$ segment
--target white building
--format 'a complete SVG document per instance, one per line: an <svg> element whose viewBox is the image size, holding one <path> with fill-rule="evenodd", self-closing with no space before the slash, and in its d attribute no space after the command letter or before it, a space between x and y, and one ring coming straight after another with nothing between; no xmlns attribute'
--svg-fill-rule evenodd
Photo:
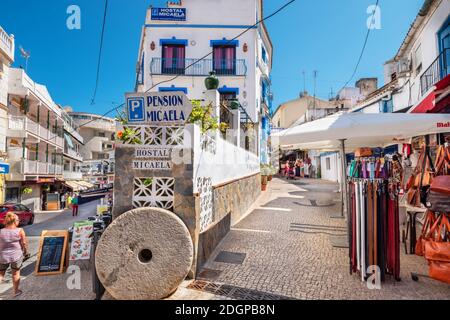
<svg viewBox="0 0 450 320"><path fill-rule="evenodd" d="M14 36L8 34L0 25L0 160L3 162L7 162L6 145L6 134L8 123L7 113L8 111L7 107L8 103L8 84L9 68L14 61L14 57L15 45ZM0 174L0 201L3 203L6 189L5 178L3 174Z"/></svg>
<svg viewBox="0 0 450 320"><path fill-rule="evenodd" d="M81 155L83 161L76 170L81 172L84 180L99 187L106 187L112 185L114 181L114 144L116 128L116 123L114 119L94 114L79 112L67 112L73 121L73 125L78 128L78 133L83 140L84 145L80 145L78 151Z"/></svg>
<svg viewBox="0 0 450 320"><path fill-rule="evenodd" d="M78 133L77 128L72 119L67 112L73 110L67 107L62 110L62 117L64 124L64 138L65 142L63 155L64 155L63 171L63 175L65 182L65 184L69 185L72 189L72 191L78 191L73 189L77 189L77 182L82 181L83 177L82 176L81 167L83 162L83 158L81 154L81 150L84 142L83 137Z"/></svg>
<svg viewBox="0 0 450 320"><path fill-rule="evenodd" d="M57 192L59 187L59 182L63 181L62 170L64 144L63 133L63 122L61 116L62 111L53 101L46 87L33 81L22 69L9 68L8 103L7 152L12 171L7 177L6 201L19 201L37 210L45 210L45 194ZM23 190L32 190L27 193Z"/></svg>
<svg viewBox="0 0 450 320"><path fill-rule="evenodd" d="M450 80L449 76L450 70L450 0L425 0L423 5L394 58L384 64L384 76L385 86L371 94L367 99L360 103L354 108L355 112L377 113L382 112L450 112Z"/></svg>
<svg viewBox="0 0 450 320"><path fill-rule="evenodd" d="M269 111L271 104L270 79L273 51L271 40L263 23L253 27L263 16L263 0L235 0L219 1L185 0L174 3L168 3L167 7L178 11L178 17L163 15L159 9L154 10L150 7L147 12L145 24L142 31L138 60L138 69L136 91L184 91L190 99L200 99L206 89L204 81L211 71L215 71L220 81L219 90L223 103L237 98L249 118L260 127L258 138L261 142L257 150L262 162L268 163L267 144L269 128ZM248 28L251 29L237 39L229 41ZM212 52L206 58L194 64L197 60Z"/></svg>

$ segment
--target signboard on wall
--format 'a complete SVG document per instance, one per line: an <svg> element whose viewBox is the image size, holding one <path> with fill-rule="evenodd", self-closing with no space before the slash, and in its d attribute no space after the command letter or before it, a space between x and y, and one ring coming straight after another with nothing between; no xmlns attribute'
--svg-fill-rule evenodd
<svg viewBox="0 0 450 320"><path fill-rule="evenodd" d="M151 18L152 20L165 21L186 21L186 8L152 8L151 11Z"/></svg>
<svg viewBox="0 0 450 320"><path fill-rule="evenodd" d="M10 172L10 165L5 163L0 163L0 174L9 174Z"/></svg>
<svg viewBox="0 0 450 320"><path fill-rule="evenodd" d="M126 94L126 108L128 121L130 124L167 125L184 125L192 110L192 105L184 92L150 92L148 93L132 93Z"/></svg>

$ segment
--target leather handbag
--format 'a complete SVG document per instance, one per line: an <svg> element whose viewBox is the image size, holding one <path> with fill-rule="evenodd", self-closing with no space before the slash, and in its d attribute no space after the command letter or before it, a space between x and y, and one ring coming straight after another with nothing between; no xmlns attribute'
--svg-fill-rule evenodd
<svg viewBox="0 0 450 320"><path fill-rule="evenodd" d="M428 148L423 146L420 154L418 164L413 173L412 178L414 179L414 183L411 183L412 179L408 180L407 186L409 183L410 187L408 190L407 197L408 204L417 207L421 207L421 203L426 204L428 192L430 186L432 182L433 178L434 167L431 161Z"/></svg>
<svg viewBox="0 0 450 320"><path fill-rule="evenodd" d="M421 207L420 195L420 191L418 188L414 187L415 188L411 188L407 193L407 202L412 206L417 207Z"/></svg>
<svg viewBox="0 0 450 320"><path fill-rule="evenodd" d="M446 237L448 240L448 235L450 232L450 223L446 214L441 214L434 224L430 232L430 240L424 240L424 255L428 262L429 266L429 276L433 278L450 284L450 242L444 240ZM442 234L446 234L445 238Z"/></svg>
<svg viewBox="0 0 450 320"><path fill-rule="evenodd" d="M373 154L373 152L371 148L358 148L355 152L355 157L371 157Z"/></svg>
<svg viewBox="0 0 450 320"><path fill-rule="evenodd" d="M427 195L426 206L428 208L435 212L446 213L450 213L450 176L439 176L434 178L433 182L430 187L430 189Z"/></svg>
<svg viewBox="0 0 450 320"><path fill-rule="evenodd" d="M450 173L450 146L446 147L442 146L439 146L437 150L436 157L436 161L435 165L436 171L436 175L449 175Z"/></svg>
<svg viewBox="0 0 450 320"><path fill-rule="evenodd" d="M435 216L434 212L428 210L425 215L425 220L423 224L421 235L419 237L416 242L415 250L415 254L419 256L423 256L424 254L424 242L428 239L426 238L430 235L429 231L430 229L434 224L436 219Z"/></svg>
<svg viewBox="0 0 450 320"><path fill-rule="evenodd" d="M430 188L430 190L435 192L444 194L450 197L450 175L442 175L444 176L439 176L434 178Z"/></svg>

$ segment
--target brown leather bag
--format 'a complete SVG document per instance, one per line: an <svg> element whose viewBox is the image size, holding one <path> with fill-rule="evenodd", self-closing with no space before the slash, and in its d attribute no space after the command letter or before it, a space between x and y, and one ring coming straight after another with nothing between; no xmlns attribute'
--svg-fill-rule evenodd
<svg viewBox="0 0 450 320"><path fill-rule="evenodd" d="M412 206L417 207L421 207L420 195L420 191L418 188L414 187L407 192L407 202Z"/></svg>
<svg viewBox="0 0 450 320"><path fill-rule="evenodd" d="M428 210L425 215L425 220L423 226L421 235L419 237L416 242L415 250L415 254L419 256L423 256L424 254L424 243L431 234L429 232L430 228L434 225L436 219L435 216L434 212Z"/></svg>
<svg viewBox="0 0 450 320"><path fill-rule="evenodd" d="M426 203L426 207L430 209L435 212L446 213L450 212L450 176L441 176L435 177L432 184L431 183L430 189L427 195Z"/></svg>
<svg viewBox="0 0 450 320"><path fill-rule="evenodd" d="M412 186L408 189L407 198L408 204L417 207L421 207L421 203L426 203L426 198L429 186L432 182L433 178L433 174L434 168L432 168L431 158L427 148L423 146L420 153L419 160L417 166L414 170L412 175L414 182ZM411 177L408 183L410 184Z"/></svg>
<svg viewBox="0 0 450 320"><path fill-rule="evenodd" d="M415 180L415 176L412 174L409 178L406 184L405 189L407 191L409 191L414 185Z"/></svg>
<svg viewBox="0 0 450 320"><path fill-rule="evenodd" d="M373 154L373 152L371 148L358 148L355 152L355 157L371 157Z"/></svg>
<svg viewBox="0 0 450 320"><path fill-rule="evenodd" d="M434 178L430 188L431 191L448 195L450 198L450 175L442 175L444 176L439 176Z"/></svg>
<svg viewBox="0 0 450 320"><path fill-rule="evenodd" d="M436 155L436 161L435 165L436 171L436 175L450 175L450 145L449 147L439 146Z"/></svg>
<svg viewBox="0 0 450 320"><path fill-rule="evenodd" d="M424 255L428 262L429 266L429 276L433 278L450 284L450 242L444 241L442 236L444 233L449 234L450 232L450 223L446 214L442 214L435 223L431 231L432 235L431 240L424 240ZM432 238L434 233L434 239ZM439 225L439 227L435 226Z"/></svg>

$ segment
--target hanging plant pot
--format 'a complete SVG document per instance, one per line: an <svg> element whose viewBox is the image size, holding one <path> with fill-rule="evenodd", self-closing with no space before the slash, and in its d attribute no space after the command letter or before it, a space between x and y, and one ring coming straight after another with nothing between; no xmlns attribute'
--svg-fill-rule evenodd
<svg viewBox="0 0 450 320"><path fill-rule="evenodd" d="M234 100L231 100L230 104L230 108L233 110L237 110L239 108L240 104L238 100L236 99L232 99Z"/></svg>
<svg viewBox="0 0 450 320"><path fill-rule="evenodd" d="M219 87L219 80L216 75L215 71L212 71L208 74L210 74L205 80L205 86L207 90L217 90Z"/></svg>

